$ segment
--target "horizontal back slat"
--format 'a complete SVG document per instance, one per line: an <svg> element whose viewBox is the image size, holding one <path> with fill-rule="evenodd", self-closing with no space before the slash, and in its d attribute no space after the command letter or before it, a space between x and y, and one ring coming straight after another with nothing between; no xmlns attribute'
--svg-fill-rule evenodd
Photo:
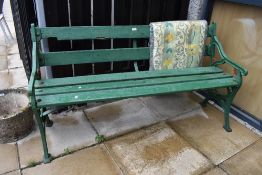
<svg viewBox="0 0 262 175"><path fill-rule="evenodd" d="M150 55L149 48L147 47L143 47L141 48L132 48L110 49L89 50L75 51L53 52L51 52L41 53L41 56L42 60L40 64L41 66L45 66L66 65L71 64L92 63L105 62L120 61L141 60L149 59Z"/></svg>
<svg viewBox="0 0 262 175"><path fill-rule="evenodd" d="M113 38L111 39L120 38L149 38L149 33L150 33L148 25L136 25L132 26L89 26L67 27L52 27L36 28L37 33L40 33L41 38L51 38L53 37L58 39L56 40L71 40L92 39L100 39Z"/></svg>

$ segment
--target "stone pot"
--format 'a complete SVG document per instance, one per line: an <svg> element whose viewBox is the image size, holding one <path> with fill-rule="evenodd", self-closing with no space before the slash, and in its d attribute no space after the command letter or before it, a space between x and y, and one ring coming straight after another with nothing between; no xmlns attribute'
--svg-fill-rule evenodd
<svg viewBox="0 0 262 175"><path fill-rule="evenodd" d="M29 134L32 131L34 123L33 118L33 114L31 108L29 104L29 101L26 90L18 89L10 89L6 90L0 90L0 143L7 143L16 141L23 138Z"/></svg>

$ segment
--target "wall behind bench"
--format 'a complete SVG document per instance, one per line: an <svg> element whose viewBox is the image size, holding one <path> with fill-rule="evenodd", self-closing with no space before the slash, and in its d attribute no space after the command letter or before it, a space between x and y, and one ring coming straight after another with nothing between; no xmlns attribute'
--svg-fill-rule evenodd
<svg viewBox="0 0 262 175"><path fill-rule="evenodd" d="M187 12L189 0L114 0L44 0L46 23L47 26L79 26L83 25L87 26L94 25L135 25L148 24L152 21L179 20L187 19ZM110 63L88 64L80 65L56 66L52 69L54 77L60 77L78 75L83 75L95 73L95 74L113 72L133 71L133 62L119 62L114 64L112 72ZM101 41L96 40L93 44L89 41L73 41L71 44L70 41L63 41L49 40L49 50L52 51L72 50L95 49L108 49L112 47L116 48L123 47L132 47L130 40L114 40L112 45L111 40ZM143 70L148 69L148 61L139 61L139 69ZM138 44L138 46L147 46L147 41L141 40Z"/></svg>
<svg viewBox="0 0 262 175"><path fill-rule="evenodd" d="M211 21L215 21L218 25L217 33L222 43L227 54L236 61L241 64L248 69L249 73L248 77L244 77L243 85L234 101L234 104L254 115L262 121L262 109L261 105L262 101L262 35L262 7L233 3L217 0L214 5ZM232 69L226 67L227 70L232 71Z"/></svg>

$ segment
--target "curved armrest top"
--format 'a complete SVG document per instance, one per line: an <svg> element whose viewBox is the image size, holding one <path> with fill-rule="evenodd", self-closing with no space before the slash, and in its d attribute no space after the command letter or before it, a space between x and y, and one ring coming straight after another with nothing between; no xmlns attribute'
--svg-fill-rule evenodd
<svg viewBox="0 0 262 175"><path fill-rule="evenodd" d="M225 62L229 64L236 69L240 71L241 75L244 76L248 75L248 70L243 67L235 62L228 56L226 54L224 51L222 46L220 42L217 37L218 36L213 36L214 41L213 39L215 45L217 46L218 50L219 53L221 57Z"/></svg>

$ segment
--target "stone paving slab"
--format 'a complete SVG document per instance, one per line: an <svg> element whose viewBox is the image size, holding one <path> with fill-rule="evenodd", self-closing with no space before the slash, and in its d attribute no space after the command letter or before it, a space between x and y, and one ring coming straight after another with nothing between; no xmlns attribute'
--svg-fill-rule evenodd
<svg viewBox="0 0 262 175"><path fill-rule="evenodd" d="M12 13L11 8L10 0L4 0L3 7L3 12L5 16L6 21L11 22L13 21L13 17Z"/></svg>
<svg viewBox="0 0 262 175"><path fill-rule="evenodd" d="M177 94L172 94L157 96L140 98L149 108L157 114L158 121L160 121L179 116L180 115L184 113L186 113L200 107L199 103L191 98L191 94L189 93L175 93Z"/></svg>
<svg viewBox="0 0 262 175"><path fill-rule="evenodd" d="M67 150L71 151L79 149L84 147L89 146L95 143L96 132L95 132L82 111L68 111L70 112L65 112L58 115L54 115L50 117L54 123L53 127L47 128L46 132L49 151L53 156L57 156L63 154ZM21 166L24 167L28 166L30 161L38 162L42 161L43 152L42 147L40 136L38 129L36 129L31 135L24 139L18 142L19 153L20 157Z"/></svg>
<svg viewBox="0 0 262 175"><path fill-rule="evenodd" d="M147 128L142 129L133 133L120 137L105 143L109 149L111 154L117 163L125 174L149 175L156 174L166 175L167 174L178 174L182 175L195 174L199 174L211 169L212 165L208 159L207 159L200 153L192 147L177 134L169 127L164 123L160 123Z"/></svg>
<svg viewBox="0 0 262 175"><path fill-rule="evenodd" d="M222 163L221 167L230 174L233 175L261 175L262 173L262 139L261 139L255 143L239 153Z"/></svg>
<svg viewBox="0 0 262 175"><path fill-rule="evenodd" d="M7 52L9 55L12 54L19 54L18 44L14 44L8 48Z"/></svg>
<svg viewBox="0 0 262 175"><path fill-rule="evenodd" d="M26 87L28 85L28 81L25 73L24 68L19 68L15 69L7 70L0 71L0 89L15 88Z"/></svg>
<svg viewBox="0 0 262 175"><path fill-rule="evenodd" d="M18 169L19 169L18 158L16 145L14 144L0 144L0 174L12 171Z"/></svg>
<svg viewBox="0 0 262 175"><path fill-rule="evenodd" d="M202 175L229 175L227 173L220 168L215 168L211 170L204 174Z"/></svg>
<svg viewBox="0 0 262 175"><path fill-rule="evenodd" d="M43 158L43 150L40 136L39 131L36 127L35 129L30 135L23 139L19 141L18 142L18 149L20 160L20 164L22 168L29 166L30 162L41 162ZM48 145L50 143L48 135L47 134L47 139Z"/></svg>
<svg viewBox="0 0 262 175"><path fill-rule="evenodd" d="M199 150L210 159L213 163L217 165L229 158L248 146L255 142L259 137L251 131L231 118L231 126L234 132L227 132L222 128L223 124L223 113L217 109L209 105L206 107L184 115L181 120L169 120L168 122L175 131L182 136L190 143Z"/></svg>
<svg viewBox="0 0 262 175"><path fill-rule="evenodd" d="M57 115L52 115L50 118L54 123L53 127L47 129L47 133L49 137L51 143L50 151L52 155L56 156L62 153L63 153L64 149L69 148L69 150L75 150L84 147L89 146L96 143L95 138L97 134L96 133L90 124L85 116L83 111L68 111L70 112L61 113Z"/></svg>
<svg viewBox="0 0 262 175"><path fill-rule="evenodd" d="M9 74L7 70L3 70L5 71L0 71L0 78L1 76L0 81L0 89L6 89L10 87L10 79Z"/></svg>
<svg viewBox="0 0 262 175"><path fill-rule="evenodd" d="M1 54L1 46L6 46L6 42L4 36L4 35L1 29L0 30L1 30L0 35L0 56Z"/></svg>
<svg viewBox="0 0 262 175"><path fill-rule="evenodd" d="M7 47L6 47L5 43L1 43L3 44L0 44L0 55L2 56L6 56L7 55L6 50ZM3 40L2 42L4 42ZM1 39L0 38L0 40L1 40Z"/></svg>
<svg viewBox="0 0 262 175"><path fill-rule="evenodd" d="M102 174L110 175L114 175L121 174L120 170L116 165L108 154L104 145L103 144L98 146L81 150L67 156L53 160L52 163L48 164L41 164L41 165L23 170L23 175L79 175L104 175Z"/></svg>
<svg viewBox="0 0 262 175"><path fill-rule="evenodd" d="M8 69L8 65L7 58L5 55L0 55L0 71Z"/></svg>
<svg viewBox="0 0 262 175"><path fill-rule="evenodd" d="M9 70L10 76L11 87L9 88L18 88L23 87L28 85L28 81L26 76L25 71L23 67L19 68Z"/></svg>
<svg viewBox="0 0 262 175"><path fill-rule="evenodd" d="M110 103L85 110L86 115L92 123L100 135L103 135L107 137L110 137L122 134L128 132L132 130L138 129L144 126L147 126L157 122L156 115L152 112L138 99L127 99L119 101Z"/></svg>
<svg viewBox="0 0 262 175"><path fill-rule="evenodd" d="M14 171L3 175L21 175L20 171L18 170L19 171Z"/></svg>
<svg viewBox="0 0 262 175"><path fill-rule="evenodd" d="M20 68L22 67L23 69L23 64L21 58L20 60L20 55L18 54L11 54L13 55L9 55L7 56L8 64L8 69Z"/></svg>
<svg viewBox="0 0 262 175"><path fill-rule="evenodd" d="M12 12L11 9L10 0L4 0L3 9L3 13L6 21L11 32L14 38L16 36L15 29L14 25ZM1 44L3 40L5 45L6 44L5 41L3 32L1 30L0 34L2 34L2 36L0 36L0 44Z"/></svg>
<svg viewBox="0 0 262 175"><path fill-rule="evenodd" d="M13 21L7 21L7 24L9 28L11 33L12 33L13 38L16 38L16 35L14 23Z"/></svg>

